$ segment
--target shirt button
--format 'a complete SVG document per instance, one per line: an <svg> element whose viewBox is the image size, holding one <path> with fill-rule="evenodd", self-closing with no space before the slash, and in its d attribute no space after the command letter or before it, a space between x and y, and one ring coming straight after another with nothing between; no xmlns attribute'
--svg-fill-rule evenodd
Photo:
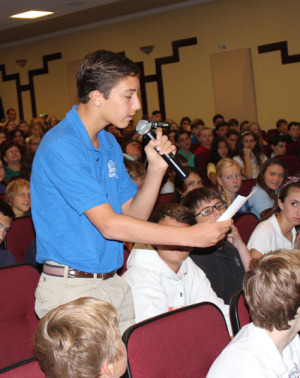
<svg viewBox="0 0 300 378"><path fill-rule="evenodd" d="M101 159L97 158L96 161L97 162Z"/></svg>

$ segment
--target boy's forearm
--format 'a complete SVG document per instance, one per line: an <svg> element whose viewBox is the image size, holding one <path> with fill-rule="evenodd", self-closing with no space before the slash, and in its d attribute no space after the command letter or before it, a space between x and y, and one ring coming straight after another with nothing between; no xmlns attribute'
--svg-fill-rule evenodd
<svg viewBox="0 0 300 378"><path fill-rule="evenodd" d="M135 217L139 219L147 220L151 213L155 204L160 190L161 184L165 171L160 169L161 170L156 170L149 167L146 175L145 180L142 186L137 193L128 204L122 207L123 214Z"/></svg>

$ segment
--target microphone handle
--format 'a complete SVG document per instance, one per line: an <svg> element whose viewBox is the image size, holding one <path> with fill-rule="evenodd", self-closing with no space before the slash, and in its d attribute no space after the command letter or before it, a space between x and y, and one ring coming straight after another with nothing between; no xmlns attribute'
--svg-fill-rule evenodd
<svg viewBox="0 0 300 378"><path fill-rule="evenodd" d="M166 154L160 155L167 163L172 170L178 175L181 180L185 180L189 175L189 172L181 163L175 156L173 153L169 153L171 154ZM142 137L148 142L153 139L156 139L156 135L153 131L149 131Z"/></svg>

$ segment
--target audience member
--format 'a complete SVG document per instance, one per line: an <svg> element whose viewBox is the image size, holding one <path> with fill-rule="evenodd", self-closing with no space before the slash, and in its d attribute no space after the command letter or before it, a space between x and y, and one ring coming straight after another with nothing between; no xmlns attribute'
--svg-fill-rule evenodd
<svg viewBox="0 0 300 378"><path fill-rule="evenodd" d="M228 122L229 130L236 130L239 134L240 128L239 123L237 119L233 118L230 118Z"/></svg>
<svg viewBox="0 0 300 378"><path fill-rule="evenodd" d="M199 132L199 134L198 138L201 144L196 150L194 153L195 155L201 152L208 152L211 150L211 146L214 138L212 129L206 126L202 126Z"/></svg>
<svg viewBox="0 0 300 378"><path fill-rule="evenodd" d="M288 124L287 120L283 119L279 119L276 123L276 126L277 130L280 134L281 135L285 137L289 136L288 135Z"/></svg>
<svg viewBox="0 0 300 378"><path fill-rule="evenodd" d="M271 213L267 219L258 224L251 236L248 243L248 247L253 257L254 258L258 258L269 251L273 251L280 248L289 249L293 249L296 236L296 231L295 226L300 225L300 178L296 177L289 177L280 188L277 196L277 200L274 203Z"/></svg>
<svg viewBox="0 0 300 378"><path fill-rule="evenodd" d="M215 114L217 115L214 115L212 120L215 128L218 123L222 123L226 121L225 120L223 116L224 115L219 114Z"/></svg>
<svg viewBox="0 0 300 378"><path fill-rule="evenodd" d="M278 190L282 183L287 179L288 173L287 169L283 162L276 158L271 158L264 162L260 170L257 180L256 189L255 193L251 196L248 202L249 206L249 212L253 213L259 218L261 217L261 213L266 210L272 208L276 199Z"/></svg>
<svg viewBox="0 0 300 378"><path fill-rule="evenodd" d="M227 208L228 208L238 195L238 193L241 187L242 183L241 167L235 160L228 158L220 160L216 167L216 176L218 184L218 193L220 197L225 204ZM247 213L249 209L249 205L247 201L239 210L238 213Z"/></svg>
<svg viewBox="0 0 300 378"><path fill-rule="evenodd" d="M17 114L15 109L13 108L9 108L6 113L7 117L7 123L8 121L12 121L16 122L16 114Z"/></svg>
<svg viewBox="0 0 300 378"><path fill-rule="evenodd" d="M249 130L250 130L257 136L258 142L259 143L261 147L268 144L263 138L261 132L261 128L258 122L251 122L249 125Z"/></svg>
<svg viewBox="0 0 300 378"><path fill-rule="evenodd" d="M16 218L22 217L30 214L31 201L30 196L30 182L24 179L15 179L8 184L6 192L6 197L7 201L11 206Z"/></svg>
<svg viewBox="0 0 300 378"><path fill-rule="evenodd" d="M300 344L298 332L300 332L300 256L299 251L295 251L281 249L267 254L260 259L253 260L244 279L244 290L246 301L249 306L252 323L244 326L216 360L208 373L207 378L254 378L300 377Z"/></svg>
<svg viewBox="0 0 300 378"><path fill-rule="evenodd" d="M228 307L224 304L223 300L217 297L203 271L188 257L190 252L191 248L187 247L172 245L166 246L158 245L154 245L148 249L144 249L134 248L130 254L127 263L127 270L123 276L132 289L135 309L135 321L137 322L174 309L200 302L208 301L217 305L222 311L226 319L229 329L231 329L228 314ZM189 209L179 204L172 203L156 208L150 218L151 222L169 226L182 227L189 227L196 223L195 218Z"/></svg>
<svg viewBox="0 0 300 378"><path fill-rule="evenodd" d="M16 122L13 120L9 120L10 121L7 121L6 126L6 130L9 134L10 133L17 128Z"/></svg>
<svg viewBox="0 0 300 378"><path fill-rule="evenodd" d="M245 120L241 122L240 127L240 133L242 133L247 130L249 129L249 121L247 120Z"/></svg>
<svg viewBox="0 0 300 378"><path fill-rule="evenodd" d="M285 155L286 151L286 143L287 145L286 139L285 137L278 133L273 133L270 137L270 145L273 152L272 151L271 157L275 157L281 155Z"/></svg>
<svg viewBox="0 0 300 378"><path fill-rule="evenodd" d="M11 142L8 141L1 144L1 151L2 159L5 165L5 173L6 179L8 182L12 178L18 177L20 172L21 166L21 162L22 156L21 151L19 146Z"/></svg>
<svg viewBox="0 0 300 378"><path fill-rule="evenodd" d="M178 149L177 153L184 156L188 161L188 166L195 167L195 155L190 151L191 143L191 139L188 132L183 130L179 130L175 135L175 142Z"/></svg>
<svg viewBox="0 0 300 378"><path fill-rule="evenodd" d="M126 169L132 180L132 181L136 184L139 190L142 186L144 182L146 174L146 169L143 163L142 163L138 161L133 161L126 158L124 158L124 162Z"/></svg>
<svg viewBox="0 0 300 378"><path fill-rule="evenodd" d="M141 161L143 155L142 150L142 146L140 142L131 138L132 133L127 135L131 137L129 139L125 137L122 142L122 146L123 154L127 159L132 160Z"/></svg>
<svg viewBox="0 0 300 378"><path fill-rule="evenodd" d="M232 295L242 287L242 282L245 271L248 267L251 257L249 251L240 236L235 226L232 226L227 238L221 241L214 246L207 248L195 248L191 253L190 257L204 272L209 280L213 289L219 297L223 299L225 303L229 304ZM211 188L205 188L196 189L188 193L182 200L182 204L190 209L193 213L198 223L205 222L216 222L219 217L224 213L226 207L216 192Z"/></svg>
<svg viewBox="0 0 300 378"><path fill-rule="evenodd" d="M239 136L240 135L238 131L234 129L230 129L226 134L225 138L228 144L229 148L229 156L232 157L236 155L236 149L237 143Z"/></svg>
<svg viewBox="0 0 300 378"><path fill-rule="evenodd" d="M218 122L215 127L215 134L216 136L225 138L227 132L229 131L229 127L227 122Z"/></svg>
<svg viewBox="0 0 300 378"><path fill-rule="evenodd" d="M48 124L48 128L50 129L55 126L59 122L56 116L50 116L49 119Z"/></svg>
<svg viewBox="0 0 300 378"><path fill-rule="evenodd" d="M240 164L242 173L244 179L248 179L257 178L261 164L267 159L263 153L258 141L257 137L252 131L248 130L243 132L240 136L238 140L237 147L237 155L232 158Z"/></svg>
<svg viewBox="0 0 300 378"><path fill-rule="evenodd" d="M168 167L165 175L162 181L161 190L160 189L160 194L174 193L175 189L174 183L176 175L176 174L172 169ZM178 154L176 157L178 161L180 161L183 166L188 167L188 160L182 155Z"/></svg>
<svg viewBox="0 0 300 378"><path fill-rule="evenodd" d="M152 112L151 122L152 120L152 122L161 123L163 122L163 115L161 111L157 110L156 110Z"/></svg>
<svg viewBox="0 0 300 378"><path fill-rule="evenodd" d="M0 145L7 140L7 134L5 130L4 129L0 129Z"/></svg>
<svg viewBox="0 0 300 378"><path fill-rule="evenodd" d="M5 237L7 233L10 229L11 223L15 216L13 211L10 206L7 202L0 198L0 266L16 264L16 260L14 256L12 255L10 251L3 249L4 247L3 242Z"/></svg>
<svg viewBox="0 0 300 378"><path fill-rule="evenodd" d="M191 129L191 119L188 117L183 117L180 122L180 128L178 129L182 129L190 133Z"/></svg>
<svg viewBox="0 0 300 378"><path fill-rule="evenodd" d="M5 173L5 169L3 161L0 158L0 194L2 194L6 193L7 184L6 179Z"/></svg>
<svg viewBox="0 0 300 378"><path fill-rule="evenodd" d="M16 129L11 132L11 139L14 144L18 145L22 153L24 153L26 150L26 144L25 140L26 138L25 134L22 130L18 129Z"/></svg>
<svg viewBox="0 0 300 378"><path fill-rule="evenodd" d="M27 121L25 120L21 120L19 123L17 128L20 130L22 130L26 137L28 137L29 127L29 125Z"/></svg>
<svg viewBox="0 0 300 378"><path fill-rule="evenodd" d="M294 121L295 122L290 122L288 125L288 135L286 138L287 143L300 143L300 125L299 123Z"/></svg>
<svg viewBox="0 0 300 378"><path fill-rule="evenodd" d="M203 183L202 179L200 175L196 169L192 167L186 167L189 172L189 176L183 181L180 177L176 176L175 175L174 184L175 189L172 201L173 202L179 203L186 194L194 189L203 187Z"/></svg>
<svg viewBox="0 0 300 378"><path fill-rule="evenodd" d="M33 118L30 123L29 128L29 136L34 136L43 138L45 130L44 130L40 121L38 118Z"/></svg>
<svg viewBox="0 0 300 378"><path fill-rule="evenodd" d="M56 378L64 377L73 378L83 377L88 378L120 377L125 373L127 362L127 354L118 329L118 316L114 307L109 303L90 297L82 297L69 303L58 306L41 319L34 338L35 354L41 367L45 373L47 377Z"/></svg>
<svg viewBox="0 0 300 378"><path fill-rule="evenodd" d="M197 118L199 119L194 119L191 124L191 143L194 144L200 144L200 140L198 138L200 134L201 128L201 127L205 125L203 121L204 120Z"/></svg>
<svg viewBox="0 0 300 378"><path fill-rule="evenodd" d="M216 166L219 161L224 158L228 157L229 151L229 147L224 137L215 137L212 144L210 157L209 162L207 166L207 175L213 186L217 184L216 171Z"/></svg>

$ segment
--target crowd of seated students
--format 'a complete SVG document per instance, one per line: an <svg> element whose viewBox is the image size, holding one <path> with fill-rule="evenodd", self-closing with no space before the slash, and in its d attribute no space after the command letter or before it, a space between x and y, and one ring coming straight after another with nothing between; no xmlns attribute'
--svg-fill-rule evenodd
<svg viewBox="0 0 300 378"><path fill-rule="evenodd" d="M266 140L257 122L243 122L244 131L240 131L238 121L233 118L228 122L219 114L213 117L214 129L209 127L200 119L192 120L188 117L183 117L178 125L172 119L163 131L173 137L182 163L188 167L189 175L185 181L180 180L169 168L162 186L168 186L168 193L173 192L171 203L154 210L150 221L158 223L188 227L201 222L215 222L237 197L244 179L256 179L255 193L239 211L241 213L254 213L261 220L249 239L248 246L244 243L236 227L232 226L231 230L226 239L209 248L193 249L175 246L133 246L129 243L130 254L127 264L127 270L123 276L132 289L137 321L142 320L167 311L201 301L211 301L218 305L223 312L231 332L228 314L228 305L233 294L243 286L243 279L252 258L260 258L267 252L282 248L292 250L296 247L297 229L300 224L300 178L296 177L288 178L288 171L283 162L274 157L268 159L264 152L264 146L270 146L274 156L284 154L286 143L300 143L300 125L296 122L286 123L279 119L276 125L277 130ZM0 189L8 194L6 199L16 217L27 215L30 209L30 194L29 183L32 160L39 143L46 131L45 126L54 127L43 117L32 120L29 125L23 121L22 127L12 128L13 120L8 120L0 131L7 138L1 143L0 180ZM141 188L145 174L144 140L135 130L132 123L123 132L113 125L109 125L106 130L114 135L120 144L123 152L125 165L132 180ZM211 183L211 188L203 187L203 182L194 161L195 155L204 152L212 152L207 169L207 175ZM163 114L158 111L149 117L150 121L159 123L163 121ZM0 226L2 216L10 219L5 230L8 231L12 218L2 212L0 207ZM22 164L27 155L29 162L29 168L24 169ZM106 375L110 364L117 360L107 360ZM11 122L9 131L6 125Z"/></svg>

